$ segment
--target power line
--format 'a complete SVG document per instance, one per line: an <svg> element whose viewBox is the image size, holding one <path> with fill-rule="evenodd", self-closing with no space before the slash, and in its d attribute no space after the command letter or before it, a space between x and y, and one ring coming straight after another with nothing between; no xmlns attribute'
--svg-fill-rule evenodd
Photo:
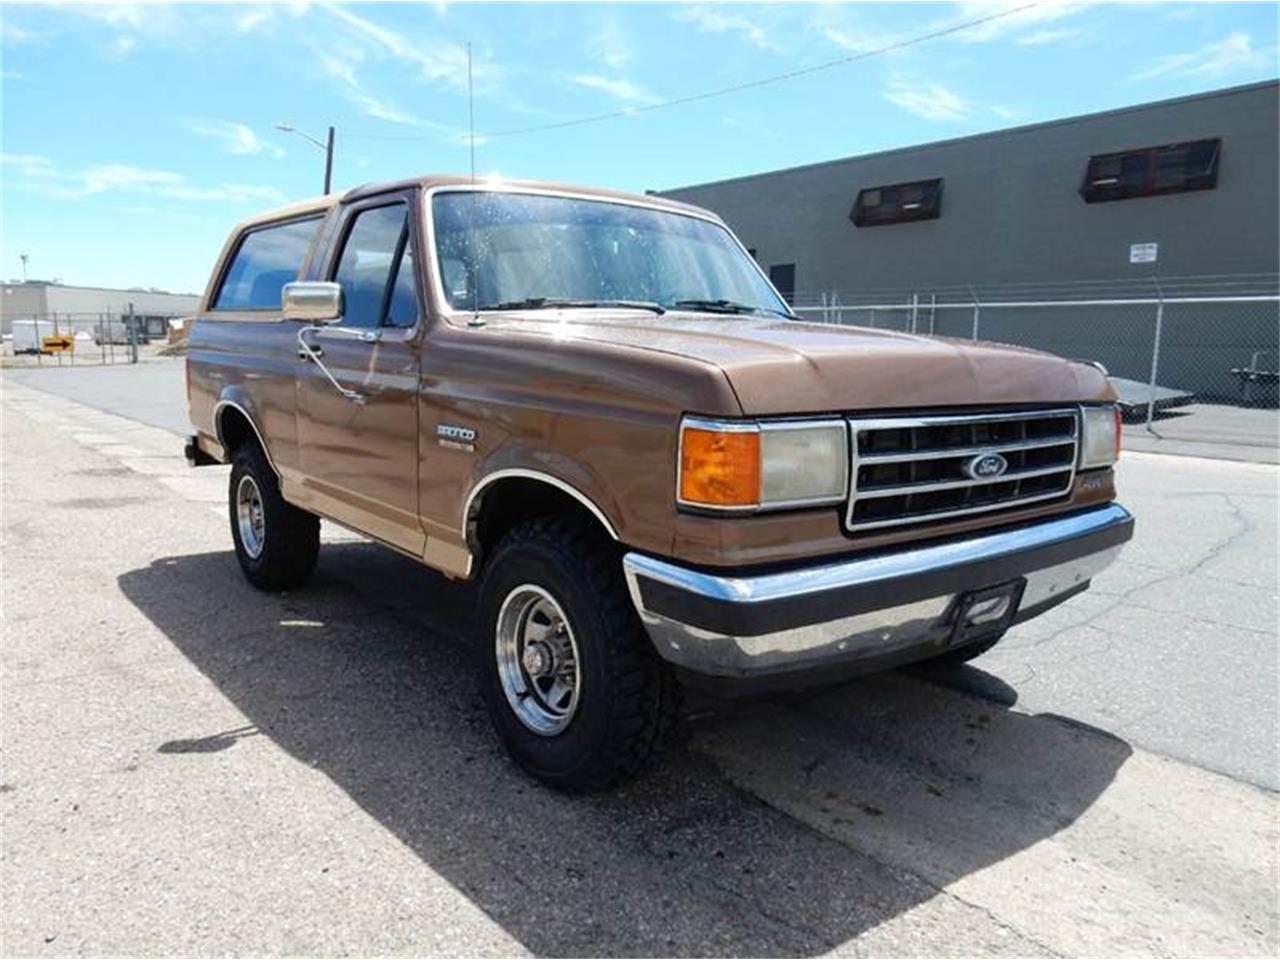
<svg viewBox="0 0 1280 960"><path fill-rule="evenodd" d="M606 121L689 104L778 83L828 70L944 37L1009 17L1044 4L1047 0L1034 1L856 53L759 79L650 104L645 104L548 124L476 134L480 141L519 136ZM389 136L349 134L349 138L396 140L428 140L434 138L426 136Z"/></svg>
<svg viewBox="0 0 1280 960"><path fill-rule="evenodd" d="M920 43L939 38L1022 12L1042 4L1046 0L1035 0L1033 2L872 49L760 79L657 103L637 106L585 117L537 126L495 132L483 135L491 138L508 137L581 125L683 105L790 80L912 46Z"/></svg>

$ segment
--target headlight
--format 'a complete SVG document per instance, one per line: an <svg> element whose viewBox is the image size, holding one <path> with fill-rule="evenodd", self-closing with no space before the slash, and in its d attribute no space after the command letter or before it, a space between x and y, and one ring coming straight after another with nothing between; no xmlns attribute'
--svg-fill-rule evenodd
<svg viewBox="0 0 1280 960"><path fill-rule="evenodd" d="M714 421L688 417L681 423L678 487L678 502L689 506L734 510L774 509L841 502L846 496L848 477L847 427L843 421Z"/></svg>
<svg viewBox="0 0 1280 960"><path fill-rule="evenodd" d="M1121 412L1117 405L1087 406L1082 408L1080 455L1080 469L1089 469L1110 466L1118 459L1121 439Z"/></svg>

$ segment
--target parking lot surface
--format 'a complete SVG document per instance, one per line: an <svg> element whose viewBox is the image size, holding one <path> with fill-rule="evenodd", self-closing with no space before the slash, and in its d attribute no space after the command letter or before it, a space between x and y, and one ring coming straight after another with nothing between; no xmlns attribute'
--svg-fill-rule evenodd
<svg viewBox="0 0 1280 960"><path fill-rule="evenodd" d="M332 527L313 583L291 595L260 595L241 580L224 519L226 468L185 469L174 433L146 423L154 394L117 401L66 379L58 397L5 379L3 391L3 786L3 950L6 955L167 954L1037 955L1276 955L1277 932L1276 468L1133 453L1120 470L1123 499L1140 519L1136 540L1088 594L1017 630L973 666L944 675L884 674L825 691L730 703L692 699L684 736L660 770L608 797L564 798L533 785L506 758L487 726L473 677L470 590Z"/></svg>

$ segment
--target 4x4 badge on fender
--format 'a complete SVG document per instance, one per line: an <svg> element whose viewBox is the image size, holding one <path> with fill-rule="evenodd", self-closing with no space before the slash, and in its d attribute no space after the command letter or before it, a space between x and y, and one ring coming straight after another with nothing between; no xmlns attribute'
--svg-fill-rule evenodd
<svg viewBox="0 0 1280 960"><path fill-rule="evenodd" d="M1001 455L997 453L987 453L975 457L964 466L964 472L973 479L978 480L995 478L1003 475L1008 470L1008 461Z"/></svg>

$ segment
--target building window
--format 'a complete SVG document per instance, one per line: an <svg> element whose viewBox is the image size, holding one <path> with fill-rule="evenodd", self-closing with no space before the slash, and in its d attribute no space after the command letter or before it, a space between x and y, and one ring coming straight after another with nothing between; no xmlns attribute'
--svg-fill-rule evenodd
<svg viewBox="0 0 1280 960"><path fill-rule="evenodd" d="M1091 156L1080 191L1084 200L1090 203L1216 188L1221 141L1215 138Z"/></svg>
<svg viewBox="0 0 1280 960"><path fill-rule="evenodd" d="M789 264L776 264L771 266L769 270L769 279L779 293L789 305L794 302L795 286L795 263Z"/></svg>
<svg viewBox="0 0 1280 960"><path fill-rule="evenodd" d="M939 218L940 214L943 180L939 179L928 180L860 189L850 217L856 227L883 225Z"/></svg>

